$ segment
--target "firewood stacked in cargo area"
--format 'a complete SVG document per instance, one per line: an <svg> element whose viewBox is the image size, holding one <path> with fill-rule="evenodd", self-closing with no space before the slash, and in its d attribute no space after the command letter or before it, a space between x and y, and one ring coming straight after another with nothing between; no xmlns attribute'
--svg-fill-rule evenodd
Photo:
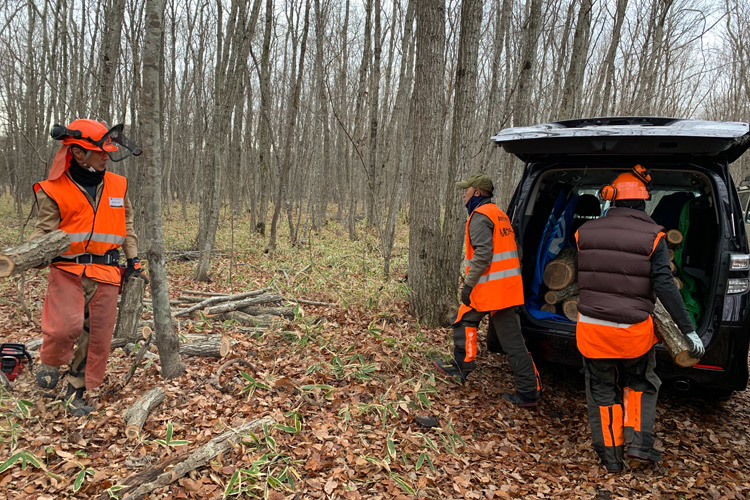
<svg viewBox="0 0 750 500"><path fill-rule="evenodd" d="M672 229L666 232L666 240L669 247L670 269L672 271L678 290L683 287L682 281L678 278L679 271L674 260L675 256L674 249L679 247L683 241L683 235L678 229Z"/></svg>
<svg viewBox="0 0 750 500"><path fill-rule="evenodd" d="M545 302L540 309L546 312L555 313L560 308L563 314L572 321L577 321L579 296L577 280L577 250L571 247L560 251L557 257L546 265L542 279L548 290L544 295Z"/></svg>

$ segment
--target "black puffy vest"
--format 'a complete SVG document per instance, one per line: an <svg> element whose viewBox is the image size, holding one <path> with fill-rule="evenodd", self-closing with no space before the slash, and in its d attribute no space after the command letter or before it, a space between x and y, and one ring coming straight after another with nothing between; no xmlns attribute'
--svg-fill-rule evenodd
<svg viewBox="0 0 750 500"><path fill-rule="evenodd" d="M665 231L641 210L615 207L609 210L605 217L585 223L578 231L578 282L580 294L579 312L590 317L621 323L633 324L646 320L653 311L655 299L650 280L651 266L650 258L658 232Z"/></svg>

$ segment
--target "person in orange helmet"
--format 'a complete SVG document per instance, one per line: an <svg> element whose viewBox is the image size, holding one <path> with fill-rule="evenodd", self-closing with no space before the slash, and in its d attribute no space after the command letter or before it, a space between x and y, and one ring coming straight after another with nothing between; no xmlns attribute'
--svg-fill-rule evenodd
<svg viewBox="0 0 750 500"><path fill-rule="evenodd" d="M654 346L657 342L652 317L656 294L687 339L693 357L701 357L705 351L672 276L664 230L645 213L645 200L650 198L651 173L640 165L636 165L631 171L618 175L613 182L601 188L600 196L613 204L604 217L584 223L575 234L578 248L578 283L580 294L576 332L577 346L583 357L589 421L594 448L608 473L622 472L625 457L645 462L661 461L661 453L654 449L653 428L660 380L654 371L656 363ZM624 386L618 386L618 376Z"/></svg>
<svg viewBox="0 0 750 500"><path fill-rule="evenodd" d="M94 409L83 400L83 390L97 388L103 381L116 317L118 293L122 278L119 265L119 247L123 248L127 261L125 279L135 275L144 277L137 255L137 237L133 229L133 209L127 193L127 181L125 177L107 171L107 160L119 161L132 154L140 154L140 150L122 134L122 124L109 129L103 122L87 119L77 119L65 127L54 125L50 136L63 142L53 161L48 178L34 185L38 211L36 226L31 238L59 229L68 233L71 243L67 251L53 260L50 266L48 288L42 312L42 328L41 365L36 372L36 381L41 388L51 389L57 386L60 366L68 364L66 398L74 416L88 415Z"/></svg>

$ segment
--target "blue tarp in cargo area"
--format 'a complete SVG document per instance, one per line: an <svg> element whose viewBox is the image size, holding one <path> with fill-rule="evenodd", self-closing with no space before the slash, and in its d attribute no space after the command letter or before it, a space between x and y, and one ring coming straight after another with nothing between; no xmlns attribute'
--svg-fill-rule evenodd
<svg viewBox="0 0 750 500"><path fill-rule="evenodd" d="M542 285L542 277L546 265L556 257L562 249L570 246L570 233L573 216L578 199L578 194L573 195L567 203L565 194L561 191L559 193L540 238L540 244L537 251L533 278L530 289L531 293L526 301L526 308L532 316L539 319L549 319L570 322L565 316L559 314L545 312L540 309L543 299L539 296Z"/></svg>

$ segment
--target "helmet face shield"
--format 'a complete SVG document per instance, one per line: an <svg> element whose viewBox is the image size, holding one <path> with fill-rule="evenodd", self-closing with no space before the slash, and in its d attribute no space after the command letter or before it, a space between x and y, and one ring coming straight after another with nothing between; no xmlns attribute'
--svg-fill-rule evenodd
<svg viewBox="0 0 750 500"><path fill-rule="evenodd" d="M122 161L131 155L135 156L139 156L142 152L140 148L127 138L123 132L124 124L118 124L108 130L106 134L98 141L93 141L94 144L107 153L110 159L114 162Z"/></svg>
<svg viewBox="0 0 750 500"><path fill-rule="evenodd" d="M104 123L85 119L72 122L69 128L54 124L50 134L53 139L60 140L67 145L76 145L88 150L105 152L113 162L118 162L123 160L131 155L138 156L142 151L123 134L124 124L119 124L107 130ZM83 125L83 131L74 126ZM98 140L93 138L99 136Z"/></svg>

